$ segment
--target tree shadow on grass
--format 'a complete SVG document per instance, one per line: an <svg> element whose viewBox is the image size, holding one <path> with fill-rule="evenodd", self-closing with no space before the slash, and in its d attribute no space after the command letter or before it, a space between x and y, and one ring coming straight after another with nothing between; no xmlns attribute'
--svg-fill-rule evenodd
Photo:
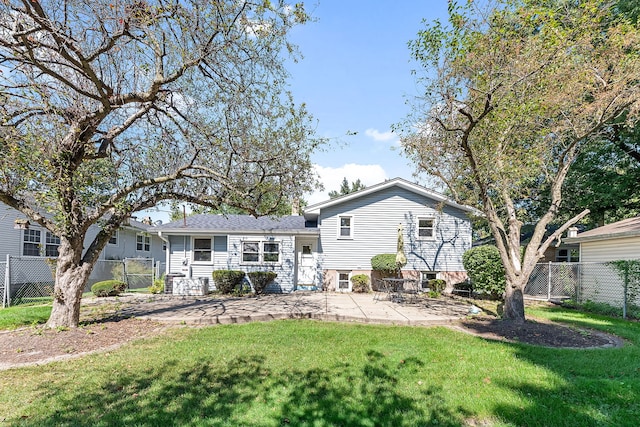
<svg viewBox="0 0 640 427"><path fill-rule="evenodd" d="M272 372L264 367L263 357L251 356L234 358L219 368L204 360L188 365L175 361L141 372L129 373L122 371L105 381L92 385L85 381L64 391L55 388L61 385L45 385L38 405L42 408L55 406L55 410L15 421L8 425L73 426L91 425L96 426L157 426L161 425L228 426L244 425L261 426L295 425L300 426L409 426L433 424L444 426L461 426L464 414L451 412L439 395L438 388L425 384L417 395L407 394L399 385L422 365L421 361L411 358L395 363L379 353L370 350L365 364L343 363L327 369L317 368Z"/></svg>

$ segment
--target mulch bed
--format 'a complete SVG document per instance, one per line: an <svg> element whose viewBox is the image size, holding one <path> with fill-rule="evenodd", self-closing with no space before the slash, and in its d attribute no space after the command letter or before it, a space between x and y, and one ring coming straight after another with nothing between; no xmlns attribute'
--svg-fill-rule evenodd
<svg viewBox="0 0 640 427"><path fill-rule="evenodd" d="M488 339L524 343L541 346L560 348L598 348L615 347L623 345L623 341L618 337L598 331L586 329L530 318L521 324L486 316L482 316L460 321L459 327L468 332Z"/></svg>

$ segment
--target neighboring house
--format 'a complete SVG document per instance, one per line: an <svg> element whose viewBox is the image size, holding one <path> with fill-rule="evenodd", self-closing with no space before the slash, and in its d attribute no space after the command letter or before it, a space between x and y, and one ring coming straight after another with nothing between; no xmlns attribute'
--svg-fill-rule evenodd
<svg viewBox="0 0 640 427"><path fill-rule="evenodd" d="M627 260L640 260L640 217L633 217L580 233L575 236L563 239L570 244L578 244L580 248L580 267L578 281L579 285L578 300L583 301L590 300L620 307L624 305L625 301L640 305L640 295L637 294L637 290L630 287L629 294L625 296L623 274L611 261Z"/></svg>
<svg viewBox="0 0 640 427"><path fill-rule="evenodd" d="M613 223L587 231L578 234L574 237L565 238L564 241L569 244L578 244L580 249L580 262L603 262L619 260L625 260L640 259L640 217L635 217Z"/></svg>
<svg viewBox="0 0 640 427"><path fill-rule="evenodd" d="M404 249L408 261L402 272L403 276L423 279L442 278L452 285L467 278L462 263L462 254L471 247L472 229L468 214L479 214L472 208L456 204L442 195L402 179L397 178L350 194L306 207L303 216L276 218L239 215L198 215L152 228L167 244L167 273L185 275L184 281L200 278L209 279L212 271L217 269L268 270L276 272L278 276L269 291L289 292L298 289L351 290L350 276L362 273L371 276L371 257L383 253L396 253L399 224L403 227Z"/></svg>
<svg viewBox="0 0 640 427"><path fill-rule="evenodd" d="M53 257L57 256L57 250L60 243L60 239L36 223L31 223L27 225L28 221L22 213L0 202L0 261L4 261L7 255L20 256ZM164 243L157 235L148 233L149 225L132 220L127 225L123 225L113 236L102 252L100 259L111 260L129 258L153 258L157 261L165 261ZM85 248L99 231L98 226L92 226L85 240Z"/></svg>

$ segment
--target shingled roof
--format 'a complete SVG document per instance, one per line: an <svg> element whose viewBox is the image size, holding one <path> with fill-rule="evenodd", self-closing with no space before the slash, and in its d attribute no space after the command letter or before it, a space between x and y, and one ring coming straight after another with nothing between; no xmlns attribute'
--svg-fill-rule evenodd
<svg viewBox="0 0 640 427"><path fill-rule="evenodd" d="M165 233L172 232L200 232L251 233L259 232L264 233L301 234L319 234L318 228L305 226L305 219L301 216L296 216L274 217L264 216L256 218L250 215L231 215L199 214L186 217L186 226L183 219L154 227L148 231L160 231Z"/></svg>

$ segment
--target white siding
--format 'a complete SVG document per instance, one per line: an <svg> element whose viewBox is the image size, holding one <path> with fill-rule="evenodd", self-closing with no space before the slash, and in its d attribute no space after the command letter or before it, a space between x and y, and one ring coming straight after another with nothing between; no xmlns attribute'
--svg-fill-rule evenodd
<svg viewBox="0 0 640 427"><path fill-rule="evenodd" d="M0 262L4 262L7 255L17 256L21 255L22 231L20 230L14 229L14 222L16 218L25 219L26 217L19 212L3 204L0 204L0 238L2 243L0 245Z"/></svg>
<svg viewBox="0 0 640 427"><path fill-rule="evenodd" d="M129 228L121 228L117 234L117 245L106 244L104 251L104 259L144 258L153 258L157 262L165 262L165 251L163 251L164 242L156 235L149 233L150 240L151 244L150 251L138 251L136 237L141 231ZM91 235L91 239L95 236L95 232Z"/></svg>
<svg viewBox="0 0 640 427"><path fill-rule="evenodd" d="M150 235L151 239L151 252L140 252L136 251L136 229L125 228L118 231L118 245L112 245L107 244L103 250L100 257L102 259L123 259L129 257L152 257L157 261L165 261L165 254L162 249L163 243L157 235ZM14 256L22 256L22 246L23 234L22 230L14 229L14 223L15 219L27 219L24 215L18 211L6 205L0 203L0 261L5 261L7 253ZM84 243L84 247L87 248L99 232L99 227L95 225L90 227L85 237ZM37 224L31 224L30 229L42 230L42 239L44 239L45 230Z"/></svg>
<svg viewBox="0 0 640 427"><path fill-rule="evenodd" d="M582 242L580 246L581 258L581 262L602 262L618 260L623 260L640 259L640 237L612 239L598 241L586 242Z"/></svg>
<svg viewBox="0 0 640 427"><path fill-rule="evenodd" d="M323 209L319 218L321 249L323 256L322 268L326 270L366 270L371 268L371 258L375 255L383 253L395 253L397 245L397 228L400 223L404 228L404 247L408 262L404 269L413 270L464 271L461 260L463 252L471 247L471 224L465 213L459 210L446 206L441 210L437 202L410 191L394 187L374 193ZM435 218L434 240L421 240L417 238L417 221L419 217ZM353 239L337 239L338 219L339 215L353 215Z"/></svg>

